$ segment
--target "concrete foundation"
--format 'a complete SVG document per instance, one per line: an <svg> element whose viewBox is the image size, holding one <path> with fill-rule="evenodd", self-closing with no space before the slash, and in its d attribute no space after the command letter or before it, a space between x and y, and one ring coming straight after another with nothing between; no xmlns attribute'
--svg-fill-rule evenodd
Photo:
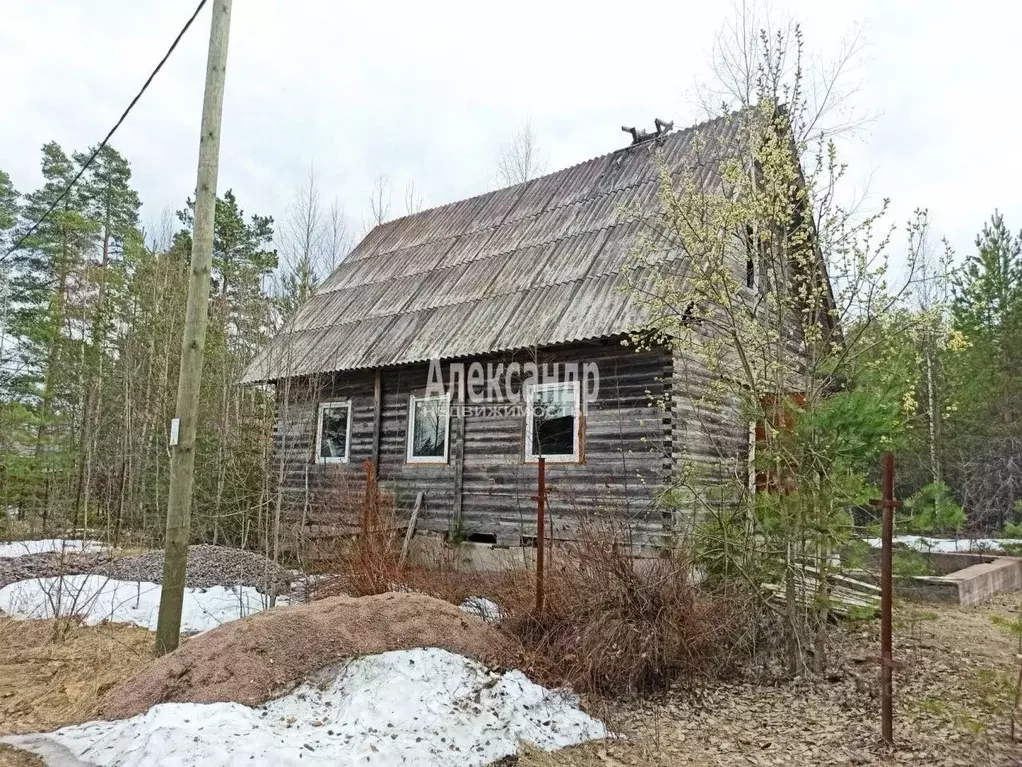
<svg viewBox="0 0 1022 767"><path fill-rule="evenodd" d="M430 568L440 565L461 570L494 571L502 571L535 567L535 547L511 547L485 543L461 542L455 545L447 543L441 535L419 534L412 539L409 551L409 563Z"/></svg>
<svg viewBox="0 0 1022 767"><path fill-rule="evenodd" d="M987 601L993 596L1022 589L1022 560L1010 557L992 557L973 555L935 554L930 556L941 561L932 563L937 571L946 571L946 574L933 576L903 576L895 578L895 595L915 600L943 602L965 606L976 605Z"/></svg>

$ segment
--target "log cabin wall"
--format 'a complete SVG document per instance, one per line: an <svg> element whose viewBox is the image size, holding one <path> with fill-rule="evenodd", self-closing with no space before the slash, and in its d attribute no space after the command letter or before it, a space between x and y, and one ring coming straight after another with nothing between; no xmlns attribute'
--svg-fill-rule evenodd
<svg viewBox="0 0 1022 767"><path fill-rule="evenodd" d="M410 395L423 393L429 379L429 365L417 364L386 369L348 372L290 383L278 381L277 469L287 521L312 538L353 532L355 521L352 512L364 488L363 462L375 459L376 410L375 395L377 371L381 394L378 449L380 487L393 494L400 517L406 519L420 490L425 495L417 527L461 539L493 541L501 545L520 545L535 537L536 463L524 460L525 420L520 412L469 404L464 410L452 408L448 462L441 464L408 463L406 459ZM579 463L547 463L549 532L556 539L575 539L586 520L599 519L633 538L632 543L662 545L675 524L673 514L661 503L671 473L670 410L661 405L670 392L671 358L666 350L635 352L617 338L529 352L495 354L477 359L484 367L535 362L542 371L545 365L595 362L600 372L598 397L586 407L580 445L583 458ZM318 464L314 458L318 403L350 400L352 417L348 463ZM442 364L443 380L449 384L451 363Z"/></svg>

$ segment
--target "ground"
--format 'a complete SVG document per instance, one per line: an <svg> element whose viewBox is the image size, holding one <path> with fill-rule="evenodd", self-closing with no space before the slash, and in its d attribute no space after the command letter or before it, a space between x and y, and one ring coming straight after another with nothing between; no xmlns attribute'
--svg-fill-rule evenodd
<svg viewBox="0 0 1022 767"><path fill-rule="evenodd" d="M604 767L616 765L851 765L902 764L997 767L1022 764L1022 744L1012 747L1007 736L1012 689L1017 668L1017 642L992 622L992 616L1016 617L1022 608L1022 594L1012 594L977 608L901 606L895 619L896 657L902 664L896 672L896 750L888 751L878 743L877 623L850 624L837 632L835 643L844 659L822 680L798 680L774 685L743 683L716 685L694 692L670 694L654 702L588 701L590 709L625 737L548 754L526 749L518 763L524 767ZM0 734L52 728L93 716L98 699L112 683L151 662L151 633L125 626L72 627L58 642L51 639L59 626L49 621L17 622L0 618ZM0 765L39 765L36 757L0 748Z"/></svg>
<svg viewBox="0 0 1022 767"><path fill-rule="evenodd" d="M878 652L878 627L875 621L846 629L837 639L845 658L823 681L798 680L774 686L743 684L719 685L694 694L671 694L656 702L618 703L609 707L608 723L627 737L613 742L584 745L553 754L527 753L518 763L524 767L605 767L616 765L858 765L895 764L997 767L1022 764L1022 743L1013 746L1008 739L1009 714L1018 666L1017 642L991 621L993 615L1014 619L1022 608L1022 594L1015 593L976 608L901 606L895 624L895 656L902 664L896 673L895 750L888 750L879 743Z"/></svg>

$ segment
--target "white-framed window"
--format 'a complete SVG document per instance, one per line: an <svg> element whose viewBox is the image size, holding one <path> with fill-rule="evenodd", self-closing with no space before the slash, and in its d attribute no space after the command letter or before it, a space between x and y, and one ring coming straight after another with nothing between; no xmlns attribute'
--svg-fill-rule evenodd
<svg viewBox="0 0 1022 767"><path fill-rule="evenodd" d="M317 463L345 463L349 461L351 429L351 402L347 401L321 402L318 409L315 455Z"/></svg>
<svg viewBox="0 0 1022 767"><path fill-rule="evenodd" d="M580 387L578 380L558 383L535 384L526 388L525 458L530 461L537 460L541 455L549 462L579 462L581 415Z"/></svg>
<svg viewBox="0 0 1022 767"><path fill-rule="evenodd" d="M412 463L444 463L448 461L450 434L450 400L448 396L421 397L412 395L409 400L409 409L407 437L407 462Z"/></svg>

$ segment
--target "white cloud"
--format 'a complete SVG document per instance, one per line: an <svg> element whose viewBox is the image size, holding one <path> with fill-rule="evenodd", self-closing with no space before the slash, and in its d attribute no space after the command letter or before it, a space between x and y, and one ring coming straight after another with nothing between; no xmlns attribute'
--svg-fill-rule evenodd
<svg viewBox="0 0 1022 767"><path fill-rule="evenodd" d="M240 0L234 4L219 188L233 187L247 211L280 214L312 163L328 197L336 195L358 222L374 177L385 173L395 186L395 213L406 181L412 178L431 205L482 192L493 185L497 149L517 124L530 118L550 170L623 146L620 124L651 124L655 115L685 124L699 117L687 95L706 62L713 37L730 6L649 0L642 4L521 0L515 4L443 1L344 4L330 0ZM792 0L773 9L804 21L809 46L832 51L851 24L864 23L868 41L859 104L880 116L849 150L856 178L870 177L873 198L893 197L893 217L902 222L915 207L930 207L936 229L948 235L960 253L970 250L972 237L995 207L1003 209L1011 226L1022 228L1022 202L1015 190L1022 166L1015 138L1021 115L1015 99L1015 39L1022 8L986 0L964 4L941 0L923 7L907 0L850 5ZM44 3L6 3L0 28L0 68L7 74L0 109L0 164L24 191L38 184L38 148L52 138L71 150L97 143L123 109L194 7L193 0L49 0ZM180 206L193 187L209 16L207 8L113 142L130 160L149 216Z"/></svg>

